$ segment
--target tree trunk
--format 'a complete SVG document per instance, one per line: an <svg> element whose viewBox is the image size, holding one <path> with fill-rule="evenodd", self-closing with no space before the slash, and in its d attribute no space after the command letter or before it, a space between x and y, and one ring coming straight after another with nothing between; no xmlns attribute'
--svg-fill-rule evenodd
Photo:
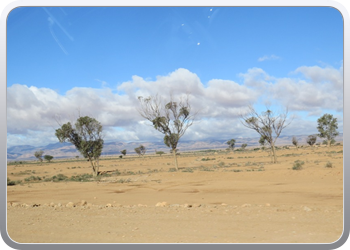
<svg viewBox="0 0 350 250"><path fill-rule="evenodd" d="M331 139L328 139L327 143L329 148L331 145Z"/></svg>
<svg viewBox="0 0 350 250"><path fill-rule="evenodd" d="M93 171L93 177L96 177L98 173L98 161L96 165L96 161L95 161L91 158L89 156L89 160L91 164Z"/></svg>
<svg viewBox="0 0 350 250"><path fill-rule="evenodd" d="M178 171L178 164L177 160L176 149L172 149L173 154L174 158L176 171Z"/></svg>
<svg viewBox="0 0 350 250"><path fill-rule="evenodd" d="M276 163L277 161L276 157L276 153L274 144L271 145L271 146L273 157L273 163Z"/></svg>

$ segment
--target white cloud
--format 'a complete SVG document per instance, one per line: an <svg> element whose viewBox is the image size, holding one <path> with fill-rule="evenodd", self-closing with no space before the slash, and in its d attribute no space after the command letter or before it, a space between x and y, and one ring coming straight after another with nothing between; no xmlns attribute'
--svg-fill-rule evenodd
<svg viewBox="0 0 350 250"><path fill-rule="evenodd" d="M51 89L15 84L7 88L7 138L8 146L25 144L38 145L45 145L58 141L54 134L58 126L55 117L59 117L60 122L75 121L80 110L81 115L87 115L95 117L104 127L105 140L138 141L161 140L163 135L154 130L137 112L138 102L137 97L157 94L166 99L171 92L175 99L188 92L193 110L199 111L198 117L201 121L194 124L185 135L184 139L225 138L242 136L247 137L257 137L254 132L242 126L238 117L249 104L257 105L272 100L282 105L289 106L290 112L305 111L312 117L319 117L323 110L330 110L336 112L342 112L342 69L311 67L304 66L297 69L294 73L301 74L302 79L284 78L276 78L267 74L264 70L257 68L248 69L246 73L240 74L243 79L243 84L239 84L231 80L212 79L205 86L196 74L186 69L181 68L162 76L157 76L155 80L147 80L138 76L132 76L131 80L123 83L117 87L118 93L107 87L97 89L89 88L73 88L64 94L59 94ZM286 131L297 131L302 133L315 130L315 122L306 122L301 118L297 118Z"/></svg>

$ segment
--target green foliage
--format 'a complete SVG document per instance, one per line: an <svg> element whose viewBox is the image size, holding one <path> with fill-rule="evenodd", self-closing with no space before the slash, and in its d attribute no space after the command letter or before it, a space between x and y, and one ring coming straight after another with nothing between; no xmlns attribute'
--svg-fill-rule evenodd
<svg viewBox="0 0 350 250"><path fill-rule="evenodd" d="M247 146L247 144L245 143L241 145L241 149L244 150L245 150L245 149Z"/></svg>
<svg viewBox="0 0 350 250"><path fill-rule="evenodd" d="M124 155L120 155L119 158L122 158L123 156Z"/></svg>
<svg viewBox="0 0 350 250"><path fill-rule="evenodd" d="M317 135L309 135L306 140L307 143L311 146L312 146L316 143L317 137Z"/></svg>
<svg viewBox="0 0 350 250"><path fill-rule="evenodd" d="M176 149L176 147L180 138L179 135L180 134L173 133L169 135L166 134L164 137L164 144L168 147L173 148L171 149Z"/></svg>
<svg viewBox="0 0 350 250"><path fill-rule="evenodd" d="M329 114L325 114L317 120L318 124L317 128L319 132L318 136L321 138L325 138L326 141L329 147L332 143L332 139L334 142L334 138L338 135L339 135L339 132L337 132L338 127L337 118L333 118L333 115Z"/></svg>
<svg viewBox="0 0 350 250"><path fill-rule="evenodd" d="M159 154L161 156L163 154L165 154L165 152L161 151L156 151L156 154Z"/></svg>
<svg viewBox="0 0 350 250"><path fill-rule="evenodd" d="M127 150L125 149L120 151L122 155L124 155L125 156L127 152Z"/></svg>
<svg viewBox="0 0 350 250"><path fill-rule="evenodd" d="M145 154L146 150L146 148L142 145L140 145L140 146L134 149L136 153L140 156L143 156Z"/></svg>
<svg viewBox="0 0 350 250"><path fill-rule="evenodd" d="M102 138L102 126L96 119L87 116L79 117L76 122L74 128L70 122L62 125L61 128L57 129L55 134L61 143L64 142L68 142L72 143L81 154L90 161L95 177L98 173L98 161L100 156L102 152L104 142Z"/></svg>
<svg viewBox="0 0 350 250"><path fill-rule="evenodd" d="M233 151L234 149L236 140L234 139L232 139L226 142L226 145L227 143L229 147L227 147Z"/></svg>
<svg viewBox="0 0 350 250"><path fill-rule="evenodd" d="M7 178L7 186L11 186L16 185L15 181L11 181L10 178Z"/></svg>
<svg viewBox="0 0 350 250"><path fill-rule="evenodd" d="M301 167L304 165L304 161L296 160L294 163L293 167L291 168L294 170L300 170L304 167Z"/></svg>
<svg viewBox="0 0 350 250"><path fill-rule="evenodd" d="M50 155L45 155L44 158L46 161L50 162L54 157Z"/></svg>

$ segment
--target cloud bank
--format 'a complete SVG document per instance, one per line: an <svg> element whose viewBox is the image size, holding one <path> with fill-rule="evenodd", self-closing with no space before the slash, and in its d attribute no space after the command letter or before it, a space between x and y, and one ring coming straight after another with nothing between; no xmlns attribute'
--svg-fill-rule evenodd
<svg viewBox="0 0 350 250"><path fill-rule="evenodd" d="M276 78L259 68L252 68L239 75L243 79L241 83L225 79L213 79L204 85L196 74L186 69L180 68L164 76L157 76L155 80L147 80L138 76L132 76L131 80L123 83L113 88L73 88L61 95L52 89L15 84L7 88L7 140L8 146L19 145L45 145L58 142L54 134L59 126L57 122L64 123L68 121L74 121L77 117L78 113L95 117L104 127L105 140L128 141L142 141L161 140L163 135L154 130L137 112L138 102L137 96L146 96L158 94L166 99L171 92L175 99L188 92L193 109L198 111L198 122L193 125L184 136L184 140L196 140L212 138L223 139L243 137L259 137L254 132L242 126L239 120L240 115L249 104L257 106L262 105L267 102L282 106L288 106L290 112L303 113L285 130L290 134L316 133L317 119L325 111L335 113L338 119L339 127L342 132L343 86L343 67L338 69L327 67L323 68L316 66L311 67L303 66L292 72L293 77Z"/></svg>

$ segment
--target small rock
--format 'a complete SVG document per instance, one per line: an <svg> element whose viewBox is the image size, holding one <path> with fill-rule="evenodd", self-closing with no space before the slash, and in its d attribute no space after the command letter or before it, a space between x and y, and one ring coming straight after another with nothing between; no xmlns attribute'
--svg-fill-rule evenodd
<svg viewBox="0 0 350 250"><path fill-rule="evenodd" d="M39 207L41 205L37 203L35 203L31 205L33 206L31 207Z"/></svg>
<svg viewBox="0 0 350 250"><path fill-rule="evenodd" d="M227 206L227 204L225 203L220 204L223 206Z"/></svg>
<svg viewBox="0 0 350 250"><path fill-rule="evenodd" d="M55 205L52 201L49 205L50 207L54 207Z"/></svg>
<svg viewBox="0 0 350 250"><path fill-rule="evenodd" d="M66 205L67 208L70 208L75 207L75 204L72 202L68 202Z"/></svg>
<svg viewBox="0 0 350 250"><path fill-rule="evenodd" d="M193 207L197 208L202 206L201 205L201 204L196 203L192 205L194 206Z"/></svg>
<svg viewBox="0 0 350 250"><path fill-rule="evenodd" d="M251 207L251 204L244 204L240 207Z"/></svg>
<svg viewBox="0 0 350 250"><path fill-rule="evenodd" d="M270 203L266 203L265 206L270 207L271 206Z"/></svg>
<svg viewBox="0 0 350 250"><path fill-rule="evenodd" d="M309 208L310 207L304 206L303 210L307 212L309 212L313 210Z"/></svg>
<svg viewBox="0 0 350 250"><path fill-rule="evenodd" d="M185 208L191 208L193 206L191 204L187 204L187 203L182 206Z"/></svg>
<svg viewBox="0 0 350 250"><path fill-rule="evenodd" d="M106 204L105 208L106 207L112 207L112 205L113 204L110 203Z"/></svg>
<svg viewBox="0 0 350 250"><path fill-rule="evenodd" d="M86 204L88 203L84 200L82 200L79 205L82 206L88 205Z"/></svg>
<svg viewBox="0 0 350 250"><path fill-rule="evenodd" d="M159 207L166 207L168 205L167 202L159 202L154 206Z"/></svg>
<svg viewBox="0 0 350 250"><path fill-rule="evenodd" d="M16 207L20 206L20 204L15 202L13 202L12 205L12 207Z"/></svg>

